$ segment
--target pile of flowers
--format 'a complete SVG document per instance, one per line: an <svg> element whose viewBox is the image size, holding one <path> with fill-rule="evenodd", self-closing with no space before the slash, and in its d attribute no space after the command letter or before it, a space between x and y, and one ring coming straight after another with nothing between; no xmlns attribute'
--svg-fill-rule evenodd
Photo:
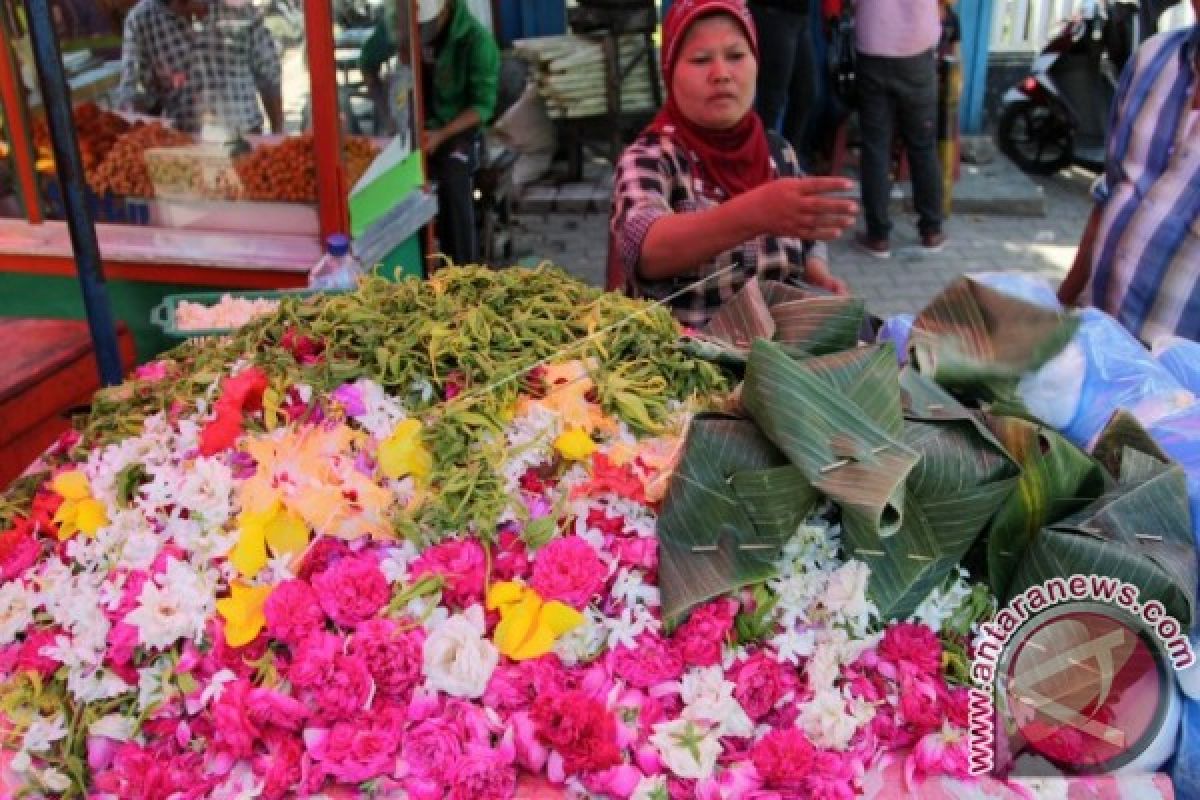
<svg viewBox="0 0 1200 800"><path fill-rule="evenodd" d="M566 360L533 368L492 447L503 453L496 477L510 501L494 530L464 529L419 542L396 535L437 494L436 414L418 413L375 381L360 377L323 392L299 382L280 388L265 369L247 361L231 364L202 395L146 417L134 434L56 464L0 536L0 697L11 755L5 795L123 798L279 797L333 794L481 800L514 796L519 782L537 776L573 794L619 798L852 797L861 776L891 752L903 755L912 782L932 773L966 776L966 688L946 679L952 659L938 633L969 597L964 583L933 594L912 621L884 624L867 598L866 565L839 559L839 528L825 516L806 521L782 550L775 580L699 607L673 632L662 627L657 586L656 513L685 434L689 410L680 405L659 435L636 435L622 418L604 411L586 361ZM171 382L178 366L167 360L141 369L140 386Z"/></svg>

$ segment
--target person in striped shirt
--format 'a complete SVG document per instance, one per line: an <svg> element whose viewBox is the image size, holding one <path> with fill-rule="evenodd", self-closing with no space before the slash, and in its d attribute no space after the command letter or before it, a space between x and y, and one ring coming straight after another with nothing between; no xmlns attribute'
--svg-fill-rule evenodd
<svg viewBox="0 0 1200 800"><path fill-rule="evenodd" d="M1114 103L1105 171L1093 188L1095 202L1073 264L1059 290L1059 299L1067 304L1086 303L1105 310L1146 343L1169 333L1200 341L1200 24L1158 35L1143 44L1124 71ZM1200 0L1191 1L1200 16Z"/></svg>

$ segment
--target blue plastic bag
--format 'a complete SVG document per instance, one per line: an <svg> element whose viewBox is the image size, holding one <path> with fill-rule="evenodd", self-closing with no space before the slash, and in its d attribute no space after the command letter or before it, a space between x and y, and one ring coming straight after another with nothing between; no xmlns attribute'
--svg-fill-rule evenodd
<svg viewBox="0 0 1200 800"><path fill-rule="evenodd" d="M1185 469L1187 480L1193 531L1200 543L1200 403L1156 421L1148 428L1148 432L1167 455Z"/></svg>
<svg viewBox="0 0 1200 800"><path fill-rule="evenodd" d="M876 343L892 342L896 349L898 363L902 366L908 362L908 343L915 318L913 314L899 314L886 319L876 335Z"/></svg>
<svg viewBox="0 0 1200 800"><path fill-rule="evenodd" d="M1045 279L1039 276L1022 273L1004 272L983 272L968 274L969 278L998 291L1014 296L1035 305L1057 311L1063 310L1055 291Z"/></svg>
<svg viewBox="0 0 1200 800"><path fill-rule="evenodd" d="M1077 412L1062 432L1069 440L1082 447L1087 447L1102 430L1117 409L1127 409L1147 425L1164 415L1189 405L1194 399L1168 371L1154 359L1143 345L1111 317L1095 309L1085 309L1080 312L1081 325L1073 341L1083 351L1085 370Z"/></svg>
<svg viewBox="0 0 1200 800"><path fill-rule="evenodd" d="M1200 397L1200 343L1174 336L1159 337L1154 343L1153 352L1159 363L1179 381L1184 388Z"/></svg>

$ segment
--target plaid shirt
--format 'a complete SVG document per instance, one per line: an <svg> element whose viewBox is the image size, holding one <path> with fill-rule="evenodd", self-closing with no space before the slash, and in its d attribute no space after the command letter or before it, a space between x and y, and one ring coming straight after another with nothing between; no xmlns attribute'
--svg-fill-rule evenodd
<svg viewBox="0 0 1200 800"><path fill-rule="evenodd" d="M211 113L211 122L239 132L261 130L263 121L258 99L259 90L277 89L281 84L281 63L275 42L250 2L235 7L227 0L216 0L205 20L195 23L169 9L166 0L140 0L125 19L120 93L123 104L132 104L136 94L143 91L180 130L198 131Z"/></svg>
<svg viewBox="0 0 1200 800"><path fill-rule="evenodd" d="M716 206L724 200L720 189L705 182L694 156L685 152L672 138L645 132L625 150L616 168L611 232L614 246L618 248L627 275L642 296L668 304L676 318L685 325L701 329L720 306L733 297L752 277L796 284L802 281L808 256L828 260L824 244L770 235L759 236L722 253L689 272L668 279L651 281L640 278L636 269L647 232L654 221L669 213L698 211ZM792 148L785 143L782 149L785 164L773 163L777 175L794 176L803 174ZM732 267L728 272L699 284L702 278Z"/></svg>
<svg viewBox="0 0 1200 800"><path fill-rule="evenodd" d="M1190 119L1189 111L1200 75L1196 60L1200 49L1200 26L1160 34L1144 43L1125 70L1114 104L1105 172L1093 192L1102 212L1093 249L1092 271L1086 297L1092 304L1109 312L1125 327L1147 343L1167 333L1200 341L1200 122Z"/></svg>

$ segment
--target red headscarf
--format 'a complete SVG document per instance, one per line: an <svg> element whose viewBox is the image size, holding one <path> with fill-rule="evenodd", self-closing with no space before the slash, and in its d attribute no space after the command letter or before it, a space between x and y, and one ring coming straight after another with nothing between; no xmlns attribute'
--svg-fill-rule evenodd
<svg viewBox="0 0 1200 800"><path fill-rule="evenodd" d="M732 197L759 186L772 178L770 152L764 128L758 114L751 110L729 130L711 130L697 125L687 118L678 107L672 93L672 77L686 34L699 18L725 13L738 22L744 30L754 57L758 59L756 30L751 16L743 0L674 0L664 20L661 53L663 76L668 99L646 131L671 137L696 155L708 180L723 189L727 197Z"/></svg>

